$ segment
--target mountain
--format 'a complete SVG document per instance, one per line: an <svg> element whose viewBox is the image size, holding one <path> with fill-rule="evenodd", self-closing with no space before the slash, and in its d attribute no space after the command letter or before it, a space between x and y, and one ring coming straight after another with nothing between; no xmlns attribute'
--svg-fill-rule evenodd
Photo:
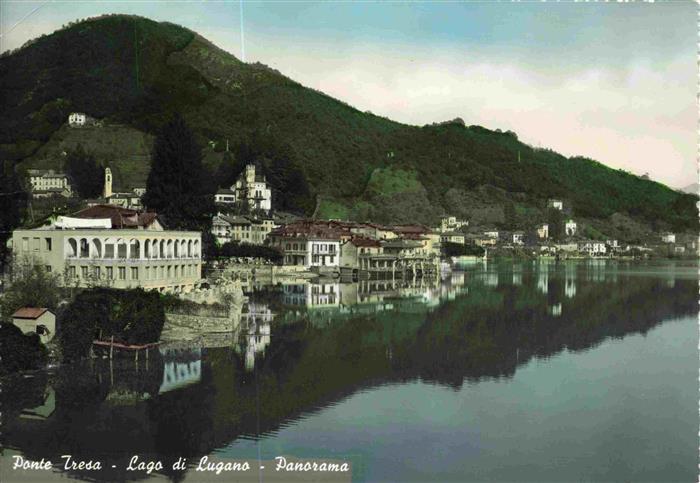
<svg viewBox="0 0 700 483"><path fill-rule="evenodd" d="M296 82L263 64L245 64L189 29L134 16L110 15L77 22L0 57L1 118L0 123L0 159L15 160L21 169L39 165L60 167L65 148L81 143L112 168L125 187L144 182L153 135L174 112L181 112L204 148L205 162L215 173L223 163L256 161L274 183L276 198L284 209L329 217L432 223L444 212L486 223L505 223L504 206L514 205L517 225L528 226L544 219L547 198L562 198L577 219L586 220L592 229L589 235L633 238L652 229L695 230L698 226L695 196L681 194L663 185L582 157L567 158L549 149L539 149L520 142L515 133L467 125L460 119L422 127L401 124L357 109ZM73 130L65 125L69 112L84 112L102 121L105 126ZM111 129L125 129L129 136L110 135L108 143L101 134ZM227 143L233 156L225 154ZM222 183L225 177L212 177Z"/></svg>
<svg viewBox="0 0 700 483"><path fill-rule="evenodd" d="M696 195L700 192L700 184L698 183L692 183L692 184L680 189L681 192Z"/></svg>

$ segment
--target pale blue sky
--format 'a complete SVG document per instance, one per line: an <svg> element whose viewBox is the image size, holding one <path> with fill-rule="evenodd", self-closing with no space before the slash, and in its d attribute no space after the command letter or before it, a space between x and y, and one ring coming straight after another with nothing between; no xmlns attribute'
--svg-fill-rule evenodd
<svg viewBox="0 0 700 483"><path fill-rule="evenodd" d="M355 106L399 121L419 125L461 116L468 124L515 130L526 143L552 148L568 155L585 155L639 174L649 172L653 178L680 187L696 181L697 6L691 2L642 3L376 2L259 2L244 2L245 60L265 63L309 87L318 89ZM0 8L1 50L16 48L32 37L53 31L69 21L105 13L132 13L189 27L241 58L240 2L23 2L1 1Z"/></svg>

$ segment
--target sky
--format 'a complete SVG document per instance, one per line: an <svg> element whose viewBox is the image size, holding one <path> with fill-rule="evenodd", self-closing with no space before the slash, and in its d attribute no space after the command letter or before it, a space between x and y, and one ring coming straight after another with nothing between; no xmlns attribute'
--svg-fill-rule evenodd
<svg viewBox="0 0 700 483"><path fill-rule="evenodd" d="M130 13L189 27L244 61L265 63L304 85L319 90L361 109L404 123L422 125L461 117L466 123L516 132L523 143L550 148L568 156L580 155L681 188L698 181L697 165L698 7L694 2L545 2L467 2L445 1L384 2L210 1L81 1L0 1L0 51L17 48L30 39L55 30L71 21L107 13Z"/></svg>

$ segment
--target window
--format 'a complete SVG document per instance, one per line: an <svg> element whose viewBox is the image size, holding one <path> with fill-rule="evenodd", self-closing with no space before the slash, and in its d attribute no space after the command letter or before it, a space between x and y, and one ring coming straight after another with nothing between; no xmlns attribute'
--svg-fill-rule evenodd
<svg viewBox="0 0 700 483"><path fill-rule="evenodd" d="M101 277L101 267L97 266L95 267L94 268L94 275L96 279L100 279Z"/></svg>
<svg viewBox="0 0 700 483"><path fill-rule="evenodd" d="M167 269L167 278L171 278L172 268L172 266L168 266Z"/></svg>
<svg viewBox="0 0 700 483"><path fill-rule="evenodd" d="M118 267L118 274L119 280L125 280L126 278L126 267Z"/></svg>
<svg viewBox="0 0 700 483"><path fill-rule="evenodd" d="M150 267L146 266L148 267L145 267L145 280L150 280Z"/></svg>
<svg viewBox="0 0 700 483"><path fill-rule="evenodd" d="M69 276L72 278L76 278L77 274L76 271L76 267L74 266L70 266L69 269Z"/></svg>
<svg viewBox="0 0 700 483"><path fill-rule="evenodd" d="M112 280L114 277L113 271L113 267L106 267L106 278L110 280Z"/></svg>
<svg viewBox="0 0 700 483"><path fill-rule="evenodd" d="M125 243L121 243L117 245L118 251L118 258L126 259L127 255L127 246Z"/></svg>
<svg viewBox="0 0 700 483"><path fill-rule="evenodd" d="M52 239L49 237L48 237L44 239L45 243L45 250L47 251L51 251L52 249Z"/></svg>
<svg viewBox="0 0 700 483"><path fill-rule="evenodd" d="M84 280L85 279L88 277L88 267L86 266L82 266L81 269L81 276Z"/></svg>
<svg viewBox="0 0 700 483"><path fill-rule="evenodd" d="M138 267L131 267L131 280L138 280Z"/></svg>
<svg viewBox="0 0 700 483"><path fill-rule="evenodd" d="M22 250L25 251L29 251L29 238L27 237L23 237L22 240Z"/></svg>
<svg viewBox="0 0 700 483"><path fill-rule="evenodd" d="M114 258L114 244L105 244L105 253L104 251L105 258L110 258L110 259Z"/></svg>
<svg viewBox="0 0 700 483"><path fill-rule="evenodd" d="M52 267L51 265L47 265L45 266L45 270L47 273L51 273L52 271Z"/></svg>

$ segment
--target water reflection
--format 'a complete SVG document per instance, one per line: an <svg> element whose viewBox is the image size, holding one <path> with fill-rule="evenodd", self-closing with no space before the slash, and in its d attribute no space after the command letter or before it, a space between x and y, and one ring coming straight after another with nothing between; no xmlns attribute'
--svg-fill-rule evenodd
<svg viewBox="0 0 700 483"><path fill-rule="evenodd" d="M643 271L631 266L613 264L522 262L514 264L481 264L443 274L441 278L410 281L368 280L347 284L334 281L283 285L253 295L235 337L218 344L170 344L153 353L147 362L95 360L26 378L12 378L3 382L2 444L34 459L49 458L57 460L62 453L85 459L99 458L108 463L98 477L105 481L146 478L123 471L130 456L138 454L172 463L177 457L207 455L241 438L263 438L305 415L332 404L364 388L421 380L452 388L493 378L504 380L534 357L547 358L565 349L580 350L595 346L607 338L645 332L665 320L695 313L697 288L696 269L646 267ZM73 478L96 478L96 474L71 471ZM173 480L181 478L165 465L164 473Z"/></svg>

